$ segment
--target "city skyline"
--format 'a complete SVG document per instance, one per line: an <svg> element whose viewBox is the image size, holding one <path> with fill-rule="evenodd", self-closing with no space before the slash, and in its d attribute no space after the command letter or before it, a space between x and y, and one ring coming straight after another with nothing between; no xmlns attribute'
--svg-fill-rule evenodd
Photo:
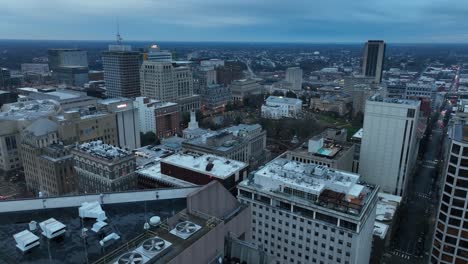
<svg viewBox="0 0 468 264"><path fill-rule="evenodd" d="M365 0L358 3L339 0L335 0L324 3L312 3L300 0L291 1L286 5L278 1L257 1L253 3L244 0L233 3L224 3L208 0L194 2L183 0L165 2L146 0L131 1L127 0L119 1L118 5L109 1L56 1L48 0L39 2L29 0L3 3L0 14L4 23L0 24L0 35L6 39L97 40L113 40L117 30L117 18L120 24L120 31L125 40L188 41L314 42L362 42L366 39L386 39L389 43L468 43L468 35L462 30L468 23L464 15L468 9L468 4L435 0L427 1L398 1L379 3ZM15 25L15 30L11 31L11 25Z"/></svg>

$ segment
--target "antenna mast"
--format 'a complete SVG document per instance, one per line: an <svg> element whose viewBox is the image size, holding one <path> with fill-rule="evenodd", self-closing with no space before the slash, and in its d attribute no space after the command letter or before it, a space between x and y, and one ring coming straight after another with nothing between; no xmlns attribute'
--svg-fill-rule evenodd
<svg viewBox="0 0 468 264"><path fill-rule="evenodd" d="M123 39L122 38L120 34L119 25L119 21L117 17L117 31L116 40L118 45L120 45Z"/></svg>

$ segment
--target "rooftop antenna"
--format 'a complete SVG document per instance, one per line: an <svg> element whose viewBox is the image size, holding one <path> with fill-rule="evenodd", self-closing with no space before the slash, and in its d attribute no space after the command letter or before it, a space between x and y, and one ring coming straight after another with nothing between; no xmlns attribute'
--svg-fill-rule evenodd
<svg viewBox="0 0 468 264"><path fill-rule="evenodd" d="M119 25L119 20L117 17L117 31L116 40L118 45L121 45L122 40L123 40L120 34Z"/></svg>

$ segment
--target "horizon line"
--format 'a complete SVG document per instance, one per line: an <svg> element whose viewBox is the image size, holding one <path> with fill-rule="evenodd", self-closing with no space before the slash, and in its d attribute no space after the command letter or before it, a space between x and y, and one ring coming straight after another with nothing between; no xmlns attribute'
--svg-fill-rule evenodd
<svg viewBox="0 0 468 264"><path fill-rule="evenodd" d="M360 42L356 41L263 41L221 40L157 40L159 41L151 40L126 40L122 43L129 42L150 42L156 43L165 42L188 43L222 43L263 44L338 44L342 45L347 44L363 44L370 40L371 39ZM80 41L87 42L107 42L112 43L116 40L96 39L31 39L21 38L17 39L11 38L12 39L7 38L3 39L0 39L0 41L71 41L76 42ZM468 45L468 42L388 42L384 40L386 44L390 44L391 45L395 44L420 45L426 45L430 44L435 45Z"/></svg>

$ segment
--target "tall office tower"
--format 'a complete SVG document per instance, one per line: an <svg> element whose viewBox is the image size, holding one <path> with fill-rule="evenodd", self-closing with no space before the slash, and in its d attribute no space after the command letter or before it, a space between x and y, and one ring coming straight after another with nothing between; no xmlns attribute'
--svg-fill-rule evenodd
<svg viewBox="0 0 468 264"><path fill-rule="evenodd" d="M192 73L188 67L174 67L170 62L164 62L144 61L141 67L140 72L141 94L147 97L165 102L176 102L182 98L188 97L193 95L193 84Z"/></svg>
<svg viewBox="0 0 468 264"><path fill-rule="evenodd" d="M373 96L366 102L362 140L360 153L359 172L365 181L374 184L379 185L382 191L404 197L408 180L416 161L418 149L418 142L417 131L419 115L420 102L412 100L404 100L385 98L378 96Z"/></svg>
<svg viewBox="0 0 468 264"><path fill-rule="evenodd" d="M376 83L380 83L382 79L382 75L385 53L386 45L384 41L380 40L369 40L365 45L363 59L363 75L367 77L374 77Z"/></svg>
<svg viewBox="0 0 468 264"><path fill-rule="evenodd" d="M149 61L162 62L172 62L172 55L170 51L166 50L161 50L159 46L155 44L153 45L151 45L147 54L147 58L145 58Z"/></svg>
<svg viewBox="0 0 468 264"><path fill-rule="evenodd" d="M293 91L300 91L302 90L303 74L303 70L298 67L291 67L286 69L286 81L290 83Z"/></svg>
<svg viewBox="0 0 468 264"><path fill-rule="evenodd" d="M98 109L102 109L104 112L113 113L115 114L117 128L118 142L117 146L127 149L132 150L140 147L140 126L138 108L134 105L132 100L127 98L112 98L98 101Z"/></svg>
<svg viewBox="0 0 468 264"><path fill-rule="evenodd" d="M276 258L277 263L331 263L354 264L369 263L379 187L366 184L361 184L359 175L347 172L329 169L324 166L293 161L286 158L283 154L256 172L251 179L246 180L237 185L239 202L250 205L252 212L252 239L256 244L261 245L267 253Z"/></svg>
<svg viewBox="0 0 468 264"><path fill-rule="evenodd" d="M96 193L131 190L134 190L136 186L136 176L135 172L136 164L136 159L132 152L128 151L109 145L103 143L99 140L78 145L71 151L75 162L74 166L80 192L87 193Z"/></svg>
<svg viewBox="0 0 468 264"><path fill-rule="evenodd" d="M107 96L111 98L119 97L134 98L140 95L140 80L139 76L140 60L140 52L132 51L130 46L124 45L110 45L109 50L102 53L102 58L104 73L104 79L106 84Z"/></svg>
<svg viewBox="0 0 468 264"><path fill-rule="evenodd" d="M88 82L88 65L87 52L79 49L49 49L48 51L49 67L52 72L53 77L59 82L75 86L82 86Z"/></svg>
<svg viewBox="0 0 468 264"><path fill-rule="evenodd" d="M446 166L444 185L437 218L435 225L435 234L433 238L430 263L448 263L457 264L468 263L468 126L465 122L460 120L455 122L449 129L448 135L450 139L449 150L446 154Z"/></svg>

